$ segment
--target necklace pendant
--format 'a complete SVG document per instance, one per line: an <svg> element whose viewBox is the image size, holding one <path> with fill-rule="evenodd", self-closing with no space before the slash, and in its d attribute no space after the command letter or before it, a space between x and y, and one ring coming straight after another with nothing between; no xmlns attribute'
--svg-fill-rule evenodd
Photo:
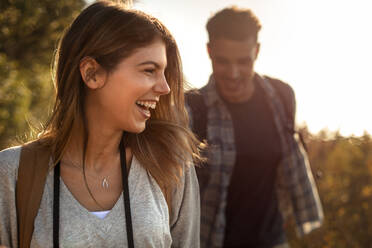
<svg viewBox="0 0 372 248"><path fill-rule="evenodd" d="M104 189L108 189L109 187L109 183L107 178L105 177L102 181L102 186Z"/></svg>

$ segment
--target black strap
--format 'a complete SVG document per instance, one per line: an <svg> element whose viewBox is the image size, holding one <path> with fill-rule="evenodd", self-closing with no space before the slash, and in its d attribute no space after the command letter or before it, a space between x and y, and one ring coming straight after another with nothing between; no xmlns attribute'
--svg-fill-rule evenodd
<svg viewBox="0 0 372 248"><path fill-rule="evenodd" d="M59 246L59 202L60 196L59 198L60 192L60 162L58 162L54 170L54 189L53 208L53 246L54 248L58 248Z"/></svg>
<svg viewBox="0 0 372 248"><path fill-rule="evenodd" d="M128 177L126 159L125 147L122 139L120 143L120 156L122 176L123 190L124 205L126 222L127 238L129 248L134 248L133 231L131 215L130 200L129 194ZM59 248L59 212L60 178L60 162L58 162L54 170L54 188L53 211L53 248Z"/></svg>
<svg viewBox="0 0 372 248"><path fill-rule="evenodd" d="M121 166L122 176L123 190L124 204L126 223L127 236L128 246L130 248L134 248L133 233L132 221L131 216L130 199L129 194L128 177L126 161L126 155L124 143L122 138L120 145L120 154Z"/></svg>

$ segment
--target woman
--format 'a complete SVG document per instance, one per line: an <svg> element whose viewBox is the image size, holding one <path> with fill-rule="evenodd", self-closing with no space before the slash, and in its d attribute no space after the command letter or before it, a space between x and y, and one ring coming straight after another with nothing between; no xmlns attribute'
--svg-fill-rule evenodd
<svg viewBox="0 0 372 248"><path fill-rule="evenodd" d="M134 239L134 247L199 247L199 199L197 179L190 160L197 159L198 152L194 136L187 128L187 116L184 108L182 71L177 46L169 31L156 19L141 12L130 10L109 2L97 2L84 9L64 34L57 51L55 80L57 92L53 115L36 142L51 151L51 169L47 175L44 191L34 225L31 247L100 247L128 247L130 240ZM0 152L0 244L11 247L17 247L17 218L15 192L21 147L14 147ZM170 189L171 200L168 208L163 189ZM124 200L129 192L129 202ZM126 181L130 191L125 190Z"/></svg>

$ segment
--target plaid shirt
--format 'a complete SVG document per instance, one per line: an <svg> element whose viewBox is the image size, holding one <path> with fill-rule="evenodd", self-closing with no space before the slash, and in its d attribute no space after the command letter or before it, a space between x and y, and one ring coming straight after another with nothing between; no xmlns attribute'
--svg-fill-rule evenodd
<svg viewBox="0 0 372 248"><path fill-rule="evenodd" d="M208 84L200 90L207 108L207 139L209 147L207 153L208 165L198 170L201 198L201 247L216 248L223 246L226 222L225 213L228 189L236 157L233 124L228 110L217 92L215 82L212 75ZM296 222L298 236L301 236L310 232L321 225L323 218L323 211L307 157L297 134L289 134L287 125L292 125L287 119L283 103L267 79L256 74L255 78L263 88L270 107L273 111L275 125L278 131L283 155L278 169L276 190L278 194L280 208L283 216L287 217L289 213L293 214ZM188 107L191 123L192 119L191 108Z"/></svg>

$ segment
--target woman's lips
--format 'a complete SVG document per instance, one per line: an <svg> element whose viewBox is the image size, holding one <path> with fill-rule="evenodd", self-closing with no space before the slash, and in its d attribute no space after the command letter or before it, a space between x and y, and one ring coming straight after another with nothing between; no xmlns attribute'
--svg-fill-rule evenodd
<svg viewBox="0 0 372 248"><path fill-rule="evenodd" d="M147 108L140 106L137 105L137 107L139 110L147 120L148 119L152 116L151 115L149 108Z"/></svg>

